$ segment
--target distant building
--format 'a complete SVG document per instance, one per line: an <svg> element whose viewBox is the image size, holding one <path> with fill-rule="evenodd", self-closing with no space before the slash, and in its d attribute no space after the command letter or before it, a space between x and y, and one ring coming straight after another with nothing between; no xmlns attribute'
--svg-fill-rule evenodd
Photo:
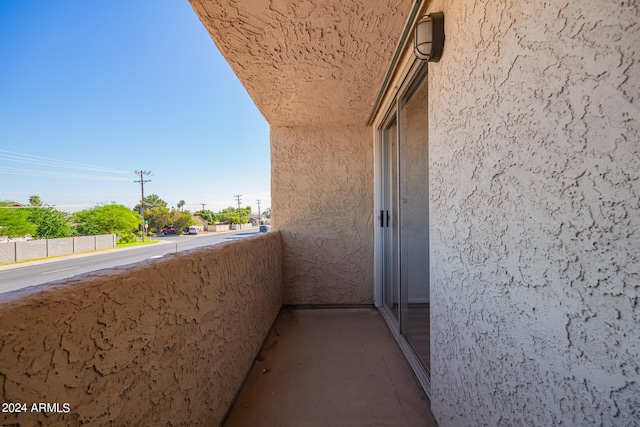
<svg viewBox="0 0 640 427"><path fill-rule="evenodd" d="M249 216L249 220L252 226L258 226L261 224L261 220L263 222L267 219L262 214L260 215L256 214L252 214Z"/></svg>
<svg viewBox="0 0 640 427"><path fill-rule="evenodd" d="M197 222L196 227L203 231L208 231L209 221L200 216L196 215L192 216L193 220Z"/></svg>

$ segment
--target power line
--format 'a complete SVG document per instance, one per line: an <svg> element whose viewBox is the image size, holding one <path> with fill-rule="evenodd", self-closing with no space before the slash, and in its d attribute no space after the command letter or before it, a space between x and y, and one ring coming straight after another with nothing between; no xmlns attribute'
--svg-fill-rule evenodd
<svg viewBox="0 0 640 427"><path fill-rule="evenodd" d="M95 175L76 174L72 173L58 172L37 170L16 168L0 166L0 173L9 174L29 176L55 177L58 178L69 178L83 180L89 180L93 179L96 180L119 181L128 181L128 178L121 178L105 176Z"/></svg>
<svg viewBox="0 0 640 427"><path fill-rule="evenodd" d="M24 205L20 206L0 206L0 209L30 209L47 208L54 207L56 206L44 205ZM82 206L84 205L79 205Z"/></svg>
<svg viewBox="0 0 640 427"><path fill-rule="evenodd" d="M242 208L241 207L241 199L242 195L234 195L234 198L238 199L237 200L238 205L238 209Z"/></svg>
<svg viewBox="0 0 640 427"><path fill-rule="evenodd" d="M19 206L0 206L0 209L24 209L45 208L53 208L58 209L58 208L81 207L90 207L95 205L87 204L82 204L80 205L47 205L33 206L29 205Z"/></svg>
<svg viewBox="0 0 640 427"><path fill-rule="evenodd" d="M138 193L129 192L125 193L105 192L100 193L94 192L89 193L67 192L51 192L47 191L38 195L43 196L106 196L126 196L137 195ZM1 193L5 195L10 194L27 195L31 195L32 192L28 191L4 191Z"/></svg>
<svg viewBox="0 0 640 427"><path fill-rule="evenodd" d="M4 160L14 162L50 166L60 168L95 171L99 172L119 174L128 174L131 172L128 171L112 168L97 166L74 162L53 159L44 157L4 150L0 150L0 160Z"/></svg>

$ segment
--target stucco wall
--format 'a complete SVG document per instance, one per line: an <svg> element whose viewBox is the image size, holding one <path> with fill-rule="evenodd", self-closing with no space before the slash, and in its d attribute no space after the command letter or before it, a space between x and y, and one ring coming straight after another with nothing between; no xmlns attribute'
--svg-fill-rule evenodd
<svg viewBox="0 0 640 427"><path fill-rule="evenodd" d="M436 0L428 8L445 12L446 43L442 62L429 65L431 189L432 410L441 425L635 425L640 419L640 196L640 17L638 1L603 2L594 0L530 2Z"/></svg>
<svg viewBox="0 0 640 427"><path fill-rule="evenodd" d="M336 124L348 125L365 123L373 103L383 75L410 9L406 0L352 0L346 1L324 0L277 0L273 1L219 0L189 0L194 10L267 121L273 126L320 126Z"/></svg>
<svg viewBox="0 0 640 427"><path fill-rule="evenodd" d="M193 8L221 52L271 126L272 194L273 228L281 231L285 248L285 275L284 302L292 304L356 304L373 302L373 152L370 129L364 126L370 113L404 24L412 8L403 0L367 1L306 0L302 1L282 0L270 2L227 0L190 0Z"/></svg>
<svg viewBox="0 0 640 427"><path fill-rule="evenodd" d="M283 299L285 304L371 304L373 299L373 153L370 128L359 127L310 128L271 128L272 203L272 226L281 231L285 251Z"/></svg>
<svg viewBox="0 0 640 427"><path fill-rule="evenodd" d="M169 255L159 260L97 272L72 279L0 296L0 402L35 403L69 404L69 413L45 415L33 412L16 415L0 413L0 424L63 426L72 425L219 425L281 306L281 241L278 232L236 242Z"/></svg>

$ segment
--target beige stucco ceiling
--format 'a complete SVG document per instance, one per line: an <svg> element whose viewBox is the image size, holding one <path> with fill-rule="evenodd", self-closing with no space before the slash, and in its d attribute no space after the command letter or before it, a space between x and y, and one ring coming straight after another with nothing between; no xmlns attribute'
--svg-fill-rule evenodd
<svg viewBox="0 0 640 427"><path fill-rule="evenodd" d="M189 0L218 47L268 122L277 126L302 126L314 124L365 124L412 5L409 0Z"/></svg>

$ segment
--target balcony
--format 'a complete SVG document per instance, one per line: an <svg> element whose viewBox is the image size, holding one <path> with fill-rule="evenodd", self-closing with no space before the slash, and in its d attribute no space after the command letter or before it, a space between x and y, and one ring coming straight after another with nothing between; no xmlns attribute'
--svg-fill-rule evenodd
<svg viewBox="0 0 640 427"><path fill-rule="evenodd" d="M285 307L281 312L224 424L225 427L253 425L258 426L392 426L436 426L427 398L419 386L381 316L375 308L358 308L298 309Z"/></svg>
<svg viewBox="0 0 640 427"><path fill-rule="evenodd" d="M379 314L374 308L282 309L282 239L277 231L250 239L174 254L159 260L95 272L63 281L0 295L0 386L2 402L17 404L7 408L20 413L1 413L0 425L221 425L237 394L237 401L225 425L288 425L369 425L372 419L382 425L427 425L432 421L426 396L422 393Z"/></svg>

